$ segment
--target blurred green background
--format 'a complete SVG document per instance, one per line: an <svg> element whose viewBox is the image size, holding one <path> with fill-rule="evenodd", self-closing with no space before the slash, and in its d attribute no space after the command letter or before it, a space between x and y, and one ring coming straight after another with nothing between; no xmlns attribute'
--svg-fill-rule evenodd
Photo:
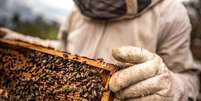
<svg viewBox="0 0 201 101"><path fill-rule="evenodd" d="M57 38L57 34L59 30L59 24L56 22L55 21L47 22L40 16L37 17L37 18L30 22L31 21L20 21L20 15L16 14L15 14L12 19L12 21L14 25L14 27L10 29L14 29L13 30L23 34L29 35L42 38L43 39L51 39L53 40Z"/></svg>
<svg viewBox="0 0 201 101"><path fill-rule="evenodd" d="M40 37L40 38L45 39L55 39L57 38L57 34L59 30L60 25L64 22L66 15L67 17L68 11L72 8L73 4L73 0L0 0L0 27L6 27L13 30L23 34Z"/></svg>

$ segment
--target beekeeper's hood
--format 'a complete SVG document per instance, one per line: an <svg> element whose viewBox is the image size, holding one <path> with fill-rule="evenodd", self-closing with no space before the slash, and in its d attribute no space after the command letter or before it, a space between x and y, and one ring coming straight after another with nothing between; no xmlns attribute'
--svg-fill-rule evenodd
<svg viewBox="0 0 201 101"><path fill-rule="evenodd" d="M83 15L94 19L105 20L114 20L127 19L131 19L142 14L148 10L153 7L160 2L164 0L74 0L75 3L80 10Z"/></svg>

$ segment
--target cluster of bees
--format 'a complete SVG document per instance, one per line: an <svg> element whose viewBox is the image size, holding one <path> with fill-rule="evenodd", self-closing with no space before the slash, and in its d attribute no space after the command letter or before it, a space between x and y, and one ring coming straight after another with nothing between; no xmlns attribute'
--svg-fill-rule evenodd
<svg viewBox="0 0 201 101"><path fill-rule="evenodd" d="M92 69L95 68L85 63L81 63L74 60L70 60L59 57L54 56L38 52L29 50L22 50L6 49L0 47L0 80L1 78L0 85L0 89L6 90L6 96L1 96L0 99L4 99L6 101L59 101L57 100L66 101L96 101L100 100L104 90L104 86L103 81L101 75L104 70L98 69Z"/></svg>

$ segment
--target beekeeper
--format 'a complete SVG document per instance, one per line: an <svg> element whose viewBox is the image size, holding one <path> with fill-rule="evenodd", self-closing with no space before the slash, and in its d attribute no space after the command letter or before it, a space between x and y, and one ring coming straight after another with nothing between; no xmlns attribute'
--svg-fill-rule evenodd
<svg viewBox="0 0 201 101"><path fill-rule="evenodd" d="M76 6L69 15L66 20L66 22L61 28L59 35L59 41L42 40L37 38L33 38L28 36L24 36L6 29L2 28L0 32L9 33L13 33L4 35L4 38L9 39L18 39L42 45L48 47L61 48L73 53L92 58L103 58L106 62L122 64L122 69L115 73L112 77L109 84L110 89L115 95L115 100L124 101L195 101L199 94L199 80L198 73L200 69L194 64L190 49L190 37L191 27L187 13L187 12L183 5L175 0L74 0L76 5Z"/></svg>

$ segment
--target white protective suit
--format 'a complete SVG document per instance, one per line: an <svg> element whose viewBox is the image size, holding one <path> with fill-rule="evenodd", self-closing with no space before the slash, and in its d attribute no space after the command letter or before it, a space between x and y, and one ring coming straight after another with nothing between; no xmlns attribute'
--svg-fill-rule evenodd
<svg viewBox="0 0 201 101"><path fill-rule="evenodd" d="M59 34L60 48L66 49L70 52L92 58L103 58L106 62L117 63L117 60L124 64L129 62L129 66L119 71L112 76L110 83L110 88L115 94L115 100L142 101L186 101L190 100L195 101L199 93L199 82L197 72L201 69L195 65L190 50L190 39L191 25L186 10L182 4L174 0L164 0L158 3L158 2L150 8L148 8L142 13L135 16L136 12L132 13L132 12L135 7L133 7L135 0L126 0L128 7L128 14L121 18L110 21L99 21L88 18L82 15L79 10L75 8L69 15L66 20L66 22L61 28L61 33ZM44 46L52 46L47 40ZM13 35L5 35L5 38L10 39ZM67 31L68 35L63 33ZM132 46L130 47L121 47L123 46ZM21 35L19 39L23 39ZM57 46L55 43L53 47Z"/></svg>

